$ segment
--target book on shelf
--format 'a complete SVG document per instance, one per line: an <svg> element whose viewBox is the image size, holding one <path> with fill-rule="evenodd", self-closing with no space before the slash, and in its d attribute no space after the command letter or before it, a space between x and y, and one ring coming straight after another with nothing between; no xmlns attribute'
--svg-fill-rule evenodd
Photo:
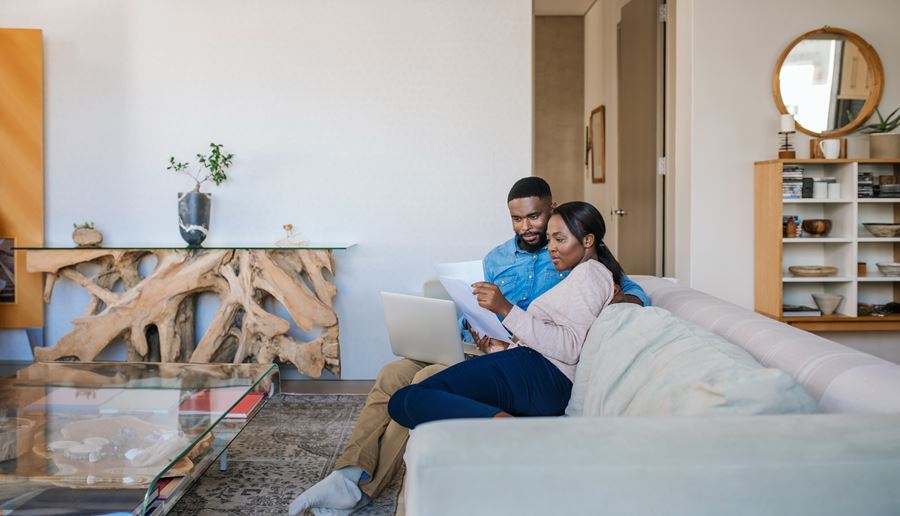
<svg viewBox="0 0 900 516"><path fill-rule="evenodd" d="M187 482L188 480L186 476L177 476L175 477L169 477L161 478L157 483L157 498L161 500L167 500L181 484Z"/></svg>
<svg viewBox="0 0 900 516"><path fill-rule="evenodd" d="M857 174L858 192L858 198L870 198L874 197L874 175L869 172L860 172Z"/></svg>
<svg viewBox="0 0 900 516"><path fill-rule="evenodd" d="M816 308L799 305L783 305L782 312L783 317L811 317L822 316L822 312Z"/></svg>
<svg viewBox="0 0 900 516"><path fill-rule="evenodd" d="M232 390L204 389L195 393L181 403L178 411L183 415L207 415L216 416L224 414L227 419L241 419L249 417L261 406L265 394L261 392L251 392L246 394Z"/></svg>
<svg viewBox="0 0 900 516"><path fill-rule="evenodd" d="M263 392L257 392L259 391L249 393L230 411L224 416L229 419L245 419L251 416L262 406L265 396Z"/></svg>
<svg viewBox="0 0 900 516"><path fill-rule="evenodd" d="M785 165L782 170L782 191L784 199L798 199L803 198L803 187L804 183L803 172L803 168L799 166L789 165Z"/></svg>

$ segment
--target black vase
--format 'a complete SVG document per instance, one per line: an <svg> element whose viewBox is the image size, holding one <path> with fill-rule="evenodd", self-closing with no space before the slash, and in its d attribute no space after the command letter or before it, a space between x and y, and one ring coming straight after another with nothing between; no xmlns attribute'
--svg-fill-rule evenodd
<svg viewBox="0 0 900 516"><path fill-rule="evenodd" d="M198 247L207 238L209 227L211 200L211 194L194 191L178 194L178 208L180 232L183 239L188 243L189 247Z"/></svg>

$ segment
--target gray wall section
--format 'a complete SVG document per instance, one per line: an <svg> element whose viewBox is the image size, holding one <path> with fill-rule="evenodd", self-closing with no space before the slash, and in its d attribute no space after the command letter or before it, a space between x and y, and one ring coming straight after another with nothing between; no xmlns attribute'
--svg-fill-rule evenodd
<svg viewBox="0 0 900 516"><path fill-rule="evenodd" d="M584 143L585 137L583 124L584 94L584 18L580 16L537 16L535 20L534 111L534 174L544 178L550 183L556 201L582 200L584 195Z"/></svg>

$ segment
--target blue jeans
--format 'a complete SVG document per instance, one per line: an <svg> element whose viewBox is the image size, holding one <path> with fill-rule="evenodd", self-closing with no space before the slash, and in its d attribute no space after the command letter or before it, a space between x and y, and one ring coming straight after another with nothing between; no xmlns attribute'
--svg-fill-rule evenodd
<svg viewBox="0 0 900 516"><path fill-rule="evenodd" d="M558 416L563 414L570 398L573 383L557 367L538 352L526 347L517 347L512 349L475 358L459 363L436 374L417 384L407 386L397 391L389 400L388 411L391 418L399 424L410 429L430 421L459 418L490 418L502 411L514 416Z"/></svg>

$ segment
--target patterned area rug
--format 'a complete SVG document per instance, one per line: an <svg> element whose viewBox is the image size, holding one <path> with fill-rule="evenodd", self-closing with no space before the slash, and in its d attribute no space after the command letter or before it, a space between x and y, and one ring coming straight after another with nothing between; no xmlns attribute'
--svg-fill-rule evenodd
<svg viewBox="0 0 900 516"><path fill-rule="evenodd" d="M184 516L240 515L286 515L290 501L330 473L336 460L346 443L365 400L363 395L282 395L272 397L228 448L228 466L226 472L219 471L217 462L213 464L176 506L172 514ZM354 514L360 515L394 516L401 481L399 475L378 499Z"/></svg>

